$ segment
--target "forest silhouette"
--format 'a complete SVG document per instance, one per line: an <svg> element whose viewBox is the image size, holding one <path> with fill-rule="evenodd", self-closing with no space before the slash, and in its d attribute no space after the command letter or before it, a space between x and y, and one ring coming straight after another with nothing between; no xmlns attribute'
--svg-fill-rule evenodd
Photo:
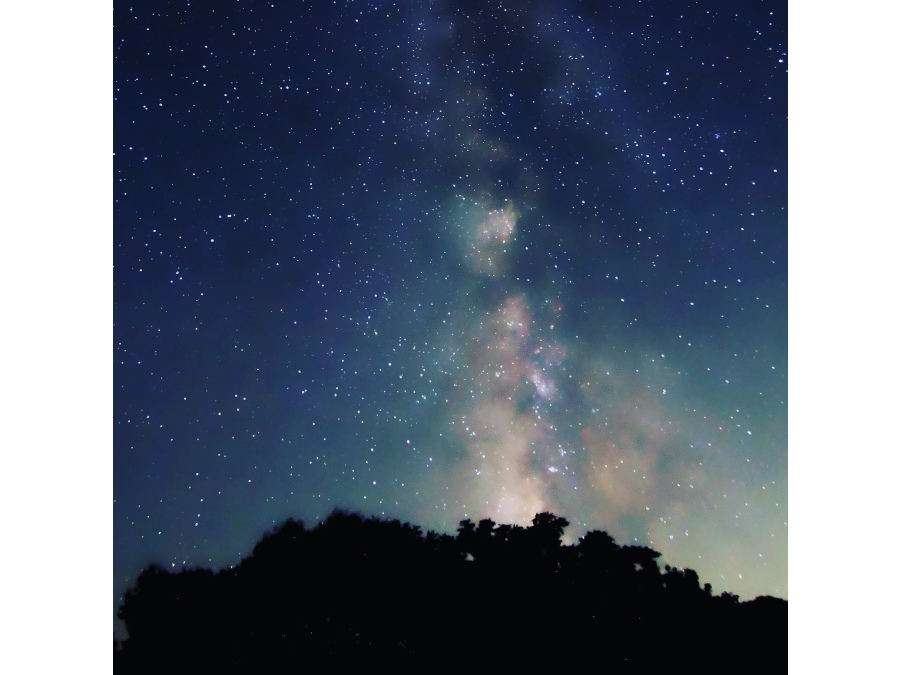
<svg viewBox="0 0 900 675"><path fill-rule="evenodd" d="M767 672L787 670L787 601L765 595L745 603L726 591L716 596L693 570L658 565L659 552L643 546L620 546L604 531L590 531L571 546L561 542L568 520L548 512L536 514L530 527L498 524L489 519L460 521L456 536L423 531L417 526L337 510L312 530L291 519L261 538L250 555L231 569L168 571L157 565L146 567L126 594L118 612L129 634L114 650L115 673L278 671L342 672L348 668L377 665L427 672L458 668L477 672L492 666L525 668L568 667L611 672L646 672L646 668L683 665L702 672L766 667Z"/></svg>

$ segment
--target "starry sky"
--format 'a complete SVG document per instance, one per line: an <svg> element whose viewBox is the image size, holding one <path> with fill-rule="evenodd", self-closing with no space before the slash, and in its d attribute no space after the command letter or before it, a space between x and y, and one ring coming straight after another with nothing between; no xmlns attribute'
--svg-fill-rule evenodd
<svg viewBox="0 0 900 675"><path fill-rule="evenodd" d="M664 563L693 568L716 592L787 597L788 486L787 255L787 2L494 2L136 2L114 5L113 198L113 498L114 606L145 565L223 567L246 557L261 534L291 515L313 525L339 506L451 533L463 517L526 524L541 510L570 519L569 542L592 528L661 551Z"/></svg>

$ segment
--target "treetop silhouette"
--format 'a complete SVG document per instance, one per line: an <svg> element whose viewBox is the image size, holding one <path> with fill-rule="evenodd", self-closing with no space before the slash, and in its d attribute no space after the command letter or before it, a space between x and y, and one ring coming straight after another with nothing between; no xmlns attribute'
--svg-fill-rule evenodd
<svg viewBox="0 0 900 675"><path fill-rule="evenodd" d="M617 668L678 664L713 668L716 653L753 650L749 660L759 666L783 668L786 663L787 601L766 597L742 604L734 594L713 595L710 584L702 586L695 570L658 566L659 552L643 546L619 546L606 531L589 531L571 546L561 543L568 520L547 512L536 514L529 527L463 519L455 536L423 531L417 526L337 510L311 530L301 521L289 520L262 537L249 556L233 569L168 571L155 564L143 570L118 610L130 636L115 648L116 669L121 672L282 667L285 662L329 669L377 664L432 668L437 663L479 669L465 645L481 645L490 664L534 666L559 659L564 642L567 651L602 649L602 666ZM691 647L701 641L705 649Z"/></svg>

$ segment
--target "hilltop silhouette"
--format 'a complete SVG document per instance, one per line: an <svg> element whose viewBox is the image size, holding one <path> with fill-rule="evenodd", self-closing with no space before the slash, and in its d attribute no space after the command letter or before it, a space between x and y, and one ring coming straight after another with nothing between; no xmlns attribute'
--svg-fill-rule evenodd
<svg viewBox="0 0 900 675"><path fill-rule="evenodd" d="M336 511L313 530L291 519L263 537L240 565L228 570L188 569L171 573L154 564L145 569L126 593L119 612L130 636L114 650L116 673L279 671L339 672L348 667L382 665L426 672L456 668L478 672L489 666L557 667L612 672L644 672L650 667L686 666L705 673L737 666L785 672L787 665L787 601L764 595L746 603L728 592L715 596L709 583L701 586L696 571L657 565L660 553L644 546L620 546L604 531L590 531L570 547L561 543L568 520L547 512L535 515L531 527L462 520L455 536L426 532L411 524Z"/></svg>

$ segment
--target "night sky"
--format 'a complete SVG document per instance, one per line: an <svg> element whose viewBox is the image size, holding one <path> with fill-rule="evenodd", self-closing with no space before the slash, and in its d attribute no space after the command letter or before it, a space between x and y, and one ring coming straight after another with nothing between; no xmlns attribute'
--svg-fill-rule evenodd
<svg viewBox="0 0 900 675"><path fill-rule="evenodd" d="M537 511L551 511L570 520L569 542L592 528L661 551L665 563L692 568L717 592L788 597L787 144L787 2L546 2L245 2L116 2L114 14L113 193L113 487L114 605L145 565L222 567L238 563L263 533L291 515L313 525L339 506L451 533L463 517L526 525Z"/></svg>

